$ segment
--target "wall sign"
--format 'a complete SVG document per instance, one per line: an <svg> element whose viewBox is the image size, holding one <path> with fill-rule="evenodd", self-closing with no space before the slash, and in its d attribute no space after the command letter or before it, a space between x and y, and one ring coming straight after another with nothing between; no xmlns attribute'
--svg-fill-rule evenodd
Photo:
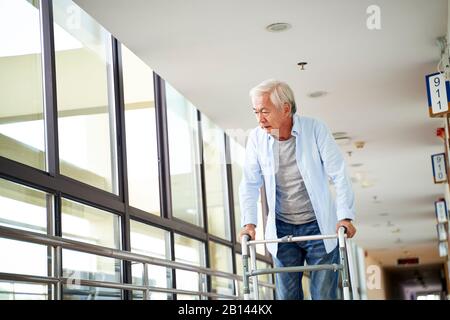
<svg viewBox="0 0 450 320"><path fill-rule="evenodd" d="M438 223L444 223L448 221L448 215L446 203L445 199L440 200L436 201L435 202L435 210L436 216Z"/></svg>
<svg viewBox="0 0 450 320"><path fill-rule="evenodd" d="M440 223L435 227L437 227L438 237L439 241L446 241L447 239L447 235L446 224L442 224Z"/></svg>
<svg viewBox="0 0 450 320"><path fill-rule="evenodd" d="M438 153L440 154L436 154L432 155L432 163L433 171L434 183L443 183L447 181L446 162L445 153Z"/></svg>
<svg viewBox="0 0 450 320"><path fill-rule="evenodd" d="M450 88L449 81L446 81L444 75L441 73L435 73L426 76L426 83L428 100L428 104L430 117L438 117L444 114L449 112L449 96Z"/></svg>
<svg viewBox="0 0 450 320"><path fill-rule="evenodd" d="M448 244L445 240L445 242L440 242L439 245L439 255L440 257L444 257L448 256Z"/></svg>

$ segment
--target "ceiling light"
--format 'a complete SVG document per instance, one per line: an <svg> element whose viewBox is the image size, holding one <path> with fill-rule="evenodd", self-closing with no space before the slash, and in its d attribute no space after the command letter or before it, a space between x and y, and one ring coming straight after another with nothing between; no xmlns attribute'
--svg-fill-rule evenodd
<svg viewBox="0 0 450 320"><path fill-rule="evenodd" d="M266 30L270 32L280 32L285 31L291 28L291 25L288 23L273 23L267 26L266 25Z"/></svg>
<svg viewBox="0 0 450 320"><path fill-rule="evenodd" d="M308 94L308 97L313 98L317 98L322 97L328 94L328 92L324 91L314 91L316 92L312 92Z"/></svg>
<svg viewBox="0 0 450 320"><path fill-rule="evenodd" d="M350 164L350 167L356 167L354 168L359 167L363 166L363 163L353 163L355 164Z"/></svg>

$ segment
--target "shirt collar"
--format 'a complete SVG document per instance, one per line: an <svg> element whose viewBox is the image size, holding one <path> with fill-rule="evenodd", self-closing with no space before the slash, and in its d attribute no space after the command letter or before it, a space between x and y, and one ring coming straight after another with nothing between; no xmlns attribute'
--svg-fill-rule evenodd
<svg viewBox="0 0 450 320"><path fill-rule="evenodd" d="M300 133L300 117L296 114L294 114L293 117L293 124L291 132L291 135L296 136Z"/></svg>
<svg viewBox="0 0 450 320"><path fill-rule="evenodd" d="M296 114L294 114L293 117L293 125L291 131L291 135L296 137L299 135L300 131L300 117ZM271 134L267 134L269 140L274 140L274 139Z"/></svg>

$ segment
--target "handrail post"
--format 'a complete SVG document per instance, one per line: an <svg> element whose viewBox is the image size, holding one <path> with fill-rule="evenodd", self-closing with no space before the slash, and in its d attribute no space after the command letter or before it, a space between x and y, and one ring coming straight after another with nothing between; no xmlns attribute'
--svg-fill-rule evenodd
<svg viewBox="0 0 450 320"><path fill-rule="evenodd" d="M60 246L56 246L55 248L54 246L54 276L57 280L58 278L58 283L54 285L55 291L55 299L58 300L62 300L62 296L63 286L61 278L62 278L62 249Z"/></svg>
<svg viewBox="0 0 450 320"><path fill-rule="evenodd" d="M144 291L144 300L149 300L150 298L150 294L148 286L149 286L148 277L147 263L143 263L143 285L146 287Z"/></svg>

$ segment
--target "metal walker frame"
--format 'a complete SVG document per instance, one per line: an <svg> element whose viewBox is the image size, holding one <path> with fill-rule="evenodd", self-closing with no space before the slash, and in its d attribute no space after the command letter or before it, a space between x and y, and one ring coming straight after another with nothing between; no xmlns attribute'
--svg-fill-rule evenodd
<svg viewBox="0 0 450 320"><path fill-rule="evenodd" d="M251 300L250 289L250 277L252 277L253 287L253 296L254 300L259 300L258 281L257 275L285 272L302 272L307 271L330 270L341 272L341 280L344 300L358 299L359 296L355 285L352 286L352 298L350 295L350 283L356 284L357 280L355 274L352 251L347 242L348 242L345 232L345 227L340 227L337 234L327 235L299 236L300 237L286 236L280 239L264 240L254 240L250 241L250 235L244 234L241 239L243 270L243 286L244 300ZM264 269L257 269L256 264L256 245L270 243L275 243L298 242L312 240L337 239L338 239L340 262L339 264L323 264L307 266L300 266L284 267ZM251 264L249 269L249 252Z"/></svg>

